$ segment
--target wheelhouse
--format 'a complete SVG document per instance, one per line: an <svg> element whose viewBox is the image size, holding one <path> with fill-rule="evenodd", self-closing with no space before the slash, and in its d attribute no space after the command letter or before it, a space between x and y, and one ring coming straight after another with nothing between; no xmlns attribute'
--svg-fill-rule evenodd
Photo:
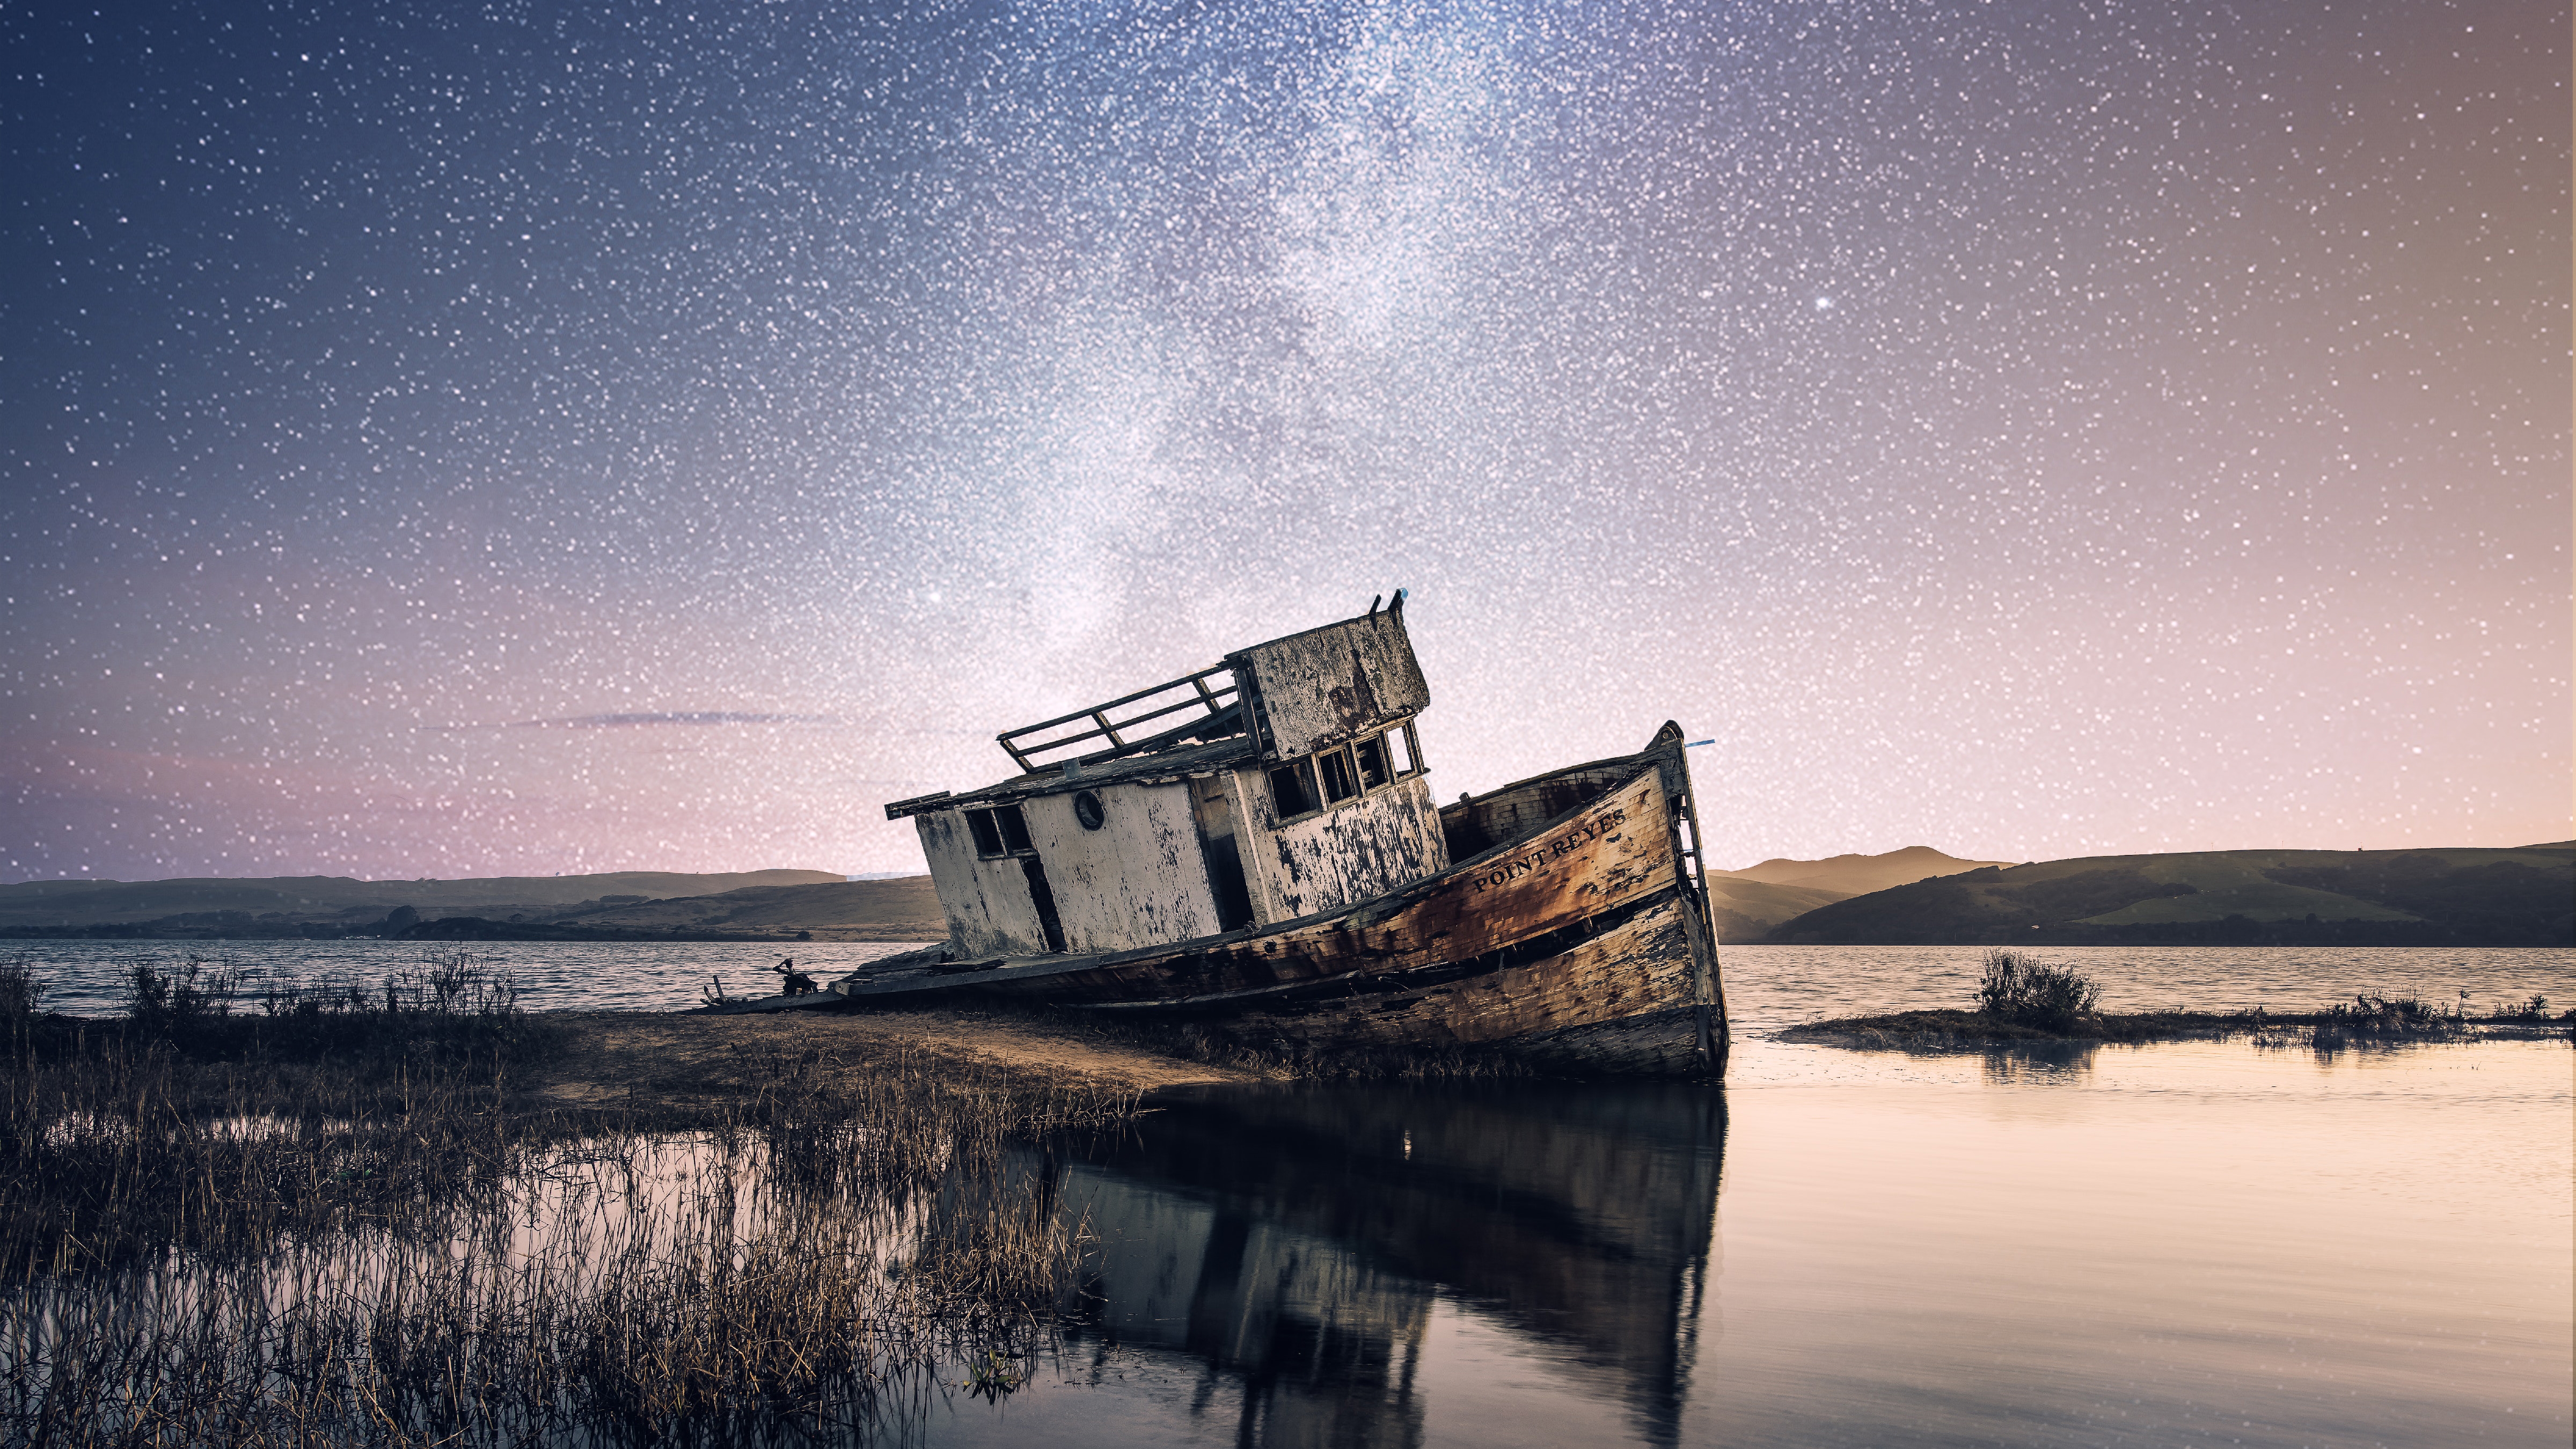
<svg viewBox="0 0 2576 1449"><path fill-rule="evenodd" d="M953 959L1110 952L1174 943L1339 910L1444 870L1450 862L1415 723L1430 700L1404 624L1402 590L1391 607L1242 649L1194 674L997 736L1021 774L967 794L938 793L888 804L889 819L913 818L949 930Z"/></svg>

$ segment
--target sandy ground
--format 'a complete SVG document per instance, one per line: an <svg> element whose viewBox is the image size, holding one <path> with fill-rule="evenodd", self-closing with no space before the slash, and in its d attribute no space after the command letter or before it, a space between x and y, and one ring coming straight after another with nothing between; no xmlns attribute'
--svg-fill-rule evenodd
<svg viewBox="0 0 2576 1449"><path fill-rule="evenodd" d="M736 1094L752 1086L781 1054L843 1072L866 1073L893 1061L976 1060L1116 1090L1142 1093L1180 1087L1265 1080L1253 1072L1166 1056L1100 1035L1096 1030L1034 1018L959 1011L841 1013L808 1011L726 1016L679 1013L595 1012L546 1013L547 1019L572 1028L571 1041L526 1080L534 1094L566 1106L606 1106L638 1093L660 1101Z"/></svg>

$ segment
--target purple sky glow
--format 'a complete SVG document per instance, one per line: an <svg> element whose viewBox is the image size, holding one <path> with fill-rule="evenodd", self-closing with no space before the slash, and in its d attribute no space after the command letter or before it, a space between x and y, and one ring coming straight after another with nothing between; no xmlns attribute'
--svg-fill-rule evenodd
<svg viewBox="0 0 2576 1449"><path fill-rule="evenodd" d="M882 801L1006 775L994 733L1212 663L1227 649L1352 613L1400 585L1435 698L1421 734L1442 797L1639 745L1668 716L1691 732L1718 865L1926 844L1978 859L2245 847L2509 846L2570 836L2570 15L2532 3L2068 3L719 6L470 7L388 4L1 7L0 878L918 868L918 846Z"/></svg>

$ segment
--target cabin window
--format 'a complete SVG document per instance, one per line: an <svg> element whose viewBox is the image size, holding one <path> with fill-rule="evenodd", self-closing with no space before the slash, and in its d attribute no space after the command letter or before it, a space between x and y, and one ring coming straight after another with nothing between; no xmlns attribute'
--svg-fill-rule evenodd
<svg viewBox="0 0 2576 1449"><path fill-rule="evenodd" d="M985 858L996 858L1006 854L994 817L994 812L989 810L970 810L965 812L969 830L978 855Z"/></svg>
<svg viewBox="0 0 2576 1449"><path fill-rule="evenodd" d="M1359 794L1359 787L1350 754L1347 750L1336 749L1315 756L1322 783L1324 797L1328 803L1336 803Z"/></svg>
<svg viewBox="0 0 2576 1449"><path fill-rule="evenodd" d="M1412 724L1408 723L1386 733L1382 736L1389 772L1394 777L1401 778L1418 772L1420 768L1418 753L1412 742Z"/></svg>
<svg viewBox="0 0 2576 1449"><path fill-rule="evenodd" d="M996 808L992 813L1003 845L1009 853L1022 853L1034 851L1020 805L1013 804Z"/></svg>
<svg viewBox="0 0 2576 1449"><path fill-rule="evenodd" d="M1387 767L1387 752L1382 738L1371 738L1359 742L1354 749L1360 783L1364 790L1373 791L1385 786L1391 777Z"/></svg>
<svg viewBox="0 0 2576 1449"><path fill-rule="evenodd" d="M1320 808L1314 791L1306 760L1299 759L1269 770L1268 774L1275 817L1281 821L1311 813Z"/></svg>
<svg viewBox="0 0 2576 1449"><path fill-rule="evenodd" d="M1101 798L1095 793L1087 790L1076 793L1072 802L1074 814L1079 825L1087 831L1096 831L1102 828L1105 821L1105 814Z"/></svg>

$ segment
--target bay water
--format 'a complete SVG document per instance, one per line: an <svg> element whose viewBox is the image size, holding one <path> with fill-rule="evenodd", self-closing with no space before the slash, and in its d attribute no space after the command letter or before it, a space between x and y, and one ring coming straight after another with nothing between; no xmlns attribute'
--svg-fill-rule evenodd
<svg viewBox="0 0 2576 1449"><path fill-rule="evenodd" d="M1087 1270L1014 1386L954 1387L884 1432L926 1445L1972 1444L2565 1445L2576 1389L2576 1053L2565 1038L2318 1051L2237 1041L1953 1052L1856 1051L1772 1040L1779 1027L1836 1015L1969 1004L1981 953L1972 948L1729 947L1724 962L1737 1051L1726 1085L1528 1082L1326 1086L1181 1094L1118 1132L1031 1147L1026 1169L1095 1242ZM2312 1010L2359 992L2488 1010L2537 995L2576 1005L2576 951L2104 947L2040 952L2102 981L2105 1007ZM778 954L828 974L901 946L499 943L469 948L513 972L531 1008L679 1010L712 975L736 995L759 989ZM107 1011L135 959L172 960L162 943L28 942L9 948L49 982L49 1007ZM421 963L422 946L384 941L221 944L241 972L367 980Z"/></svg>

